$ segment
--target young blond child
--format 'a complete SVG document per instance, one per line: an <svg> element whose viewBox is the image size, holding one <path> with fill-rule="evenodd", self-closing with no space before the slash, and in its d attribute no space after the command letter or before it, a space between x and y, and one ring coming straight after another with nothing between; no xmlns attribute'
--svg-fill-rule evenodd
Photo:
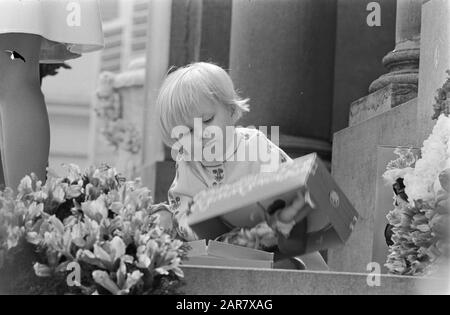
<svg viewBox="0 0 450 315"><path fill-rule="evenodd" d="M156 104L163 140L172 150L172 154L176 162L176 175L168 193L170 208L176 218L178 233L186 241L195 240L196 236L184 221L194 196L201 191L218 185L232 183L246 175L273 170L273 166L291 160L289 156L267 138L262 132L252 128L234 127L242 114L249 111L248 99L241 99L235 90L231 79L225 70L211 63L199 62L178 69L167 76L160 90ZM327 269L326 264L318 253L301 256L310 269ZM298 207L294 209L292 205L280 210L278 217L285 218L289 222L301 209L302 205L294 202ZM162 220L169 224L170 218L162 216Z"/></svg>

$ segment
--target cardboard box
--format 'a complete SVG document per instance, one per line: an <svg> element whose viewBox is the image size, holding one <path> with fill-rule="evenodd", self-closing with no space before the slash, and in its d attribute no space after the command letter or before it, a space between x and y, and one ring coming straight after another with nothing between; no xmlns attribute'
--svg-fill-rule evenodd
<svg viewBox="0 0 450 315"><path fill-rule="evenodd" d="M259 268L272 268L273 266L274 254L250 248L209 240L208 245L204 239L203 240L188 242L191 249L188 253L188 259L182 263L185 266L214 266Z"/></svg>
<svg viewBox="0 0 450 315"><path fill-rule="evenodd" d="M313 206L313 211L306 219L295 226L288 239L279 238L279 249L289 255L298 255L328 248L345 243L352 232L357 221L358 214L348 199L332 178L322 161L314 153L296 159L288 163L283 163L276 172L262 173L247 176L232 184L228 184L202 192L195 196L192 212L188 217L188 223L200 238L214 239L237 226L246 227L251 227L264 220L264 211L277 199L283 200L286 204L290 204L300 189L306 189Z"/></svg>

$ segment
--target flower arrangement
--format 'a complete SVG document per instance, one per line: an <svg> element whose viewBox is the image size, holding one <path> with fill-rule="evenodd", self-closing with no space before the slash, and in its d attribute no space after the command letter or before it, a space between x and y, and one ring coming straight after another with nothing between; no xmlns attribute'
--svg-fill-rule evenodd
<svg viewBox="0 0 450 315"><path fill-rule="evenodd" d="M100 74L99 84L97 90L97 101L95 107L96 114L104 123L102 134L106 139L116 150L118 149L135 154L139 153L141 148L142 143L141 134L132 123L123 119L123 111L119 94L115 86L115 75L110 72L104 72Z"/></svg>
<svg viewBox="0 0 450 315"><path fill-rule="evenodd" d="M441 113L430 136L424 143L421 152L421 158L415 157L411 149L398 149L394 152L400 157L388 164L384 177L388 183L393 185L395 194L394 199L394 209L386 216L392 229L392 235L386 265L390 273L404 275L429 275L443 266L450 256L450 242L449 238L450 220L450 118Z"/></svg>
<svg viewBox="0 0 450 315"><path fill-rule="evenodd" d="M153 204L149 190L141 185L140 181L127 181L116 173L115 169L105 166L97 169L92 167L82 173L77 165L67 165L68 175L60 178L50 170L45 185L32 174L22 179L17 194L10 188L0 191L0 289L10 293L47 294L55 293L94 294L165 294L177 292L182 282L183 273L180 267L181 261L185 258L187 249L183 242L174 238L159 225L159 211L167 209L165 204Z"/></svg>

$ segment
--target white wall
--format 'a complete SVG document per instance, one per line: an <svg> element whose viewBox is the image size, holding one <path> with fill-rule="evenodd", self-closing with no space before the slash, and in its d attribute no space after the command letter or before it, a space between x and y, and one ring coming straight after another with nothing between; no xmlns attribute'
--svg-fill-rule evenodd
<svg viewBox="0 0 450 315"><path fill-rule="evenodd" d="M107 144L99 133L95 115L92 104L94 100L96 87L100 69L101 51L82 55L79 59L66 61L73 69L60 69L56 76L48 76L44 78L42 86L49 114L51 137L49 163L50 167L62 174L61 163L74 163L84 168L95 162L98 164L103 162L111 165L115 159L112 147ZM133 0L99 0L103 24L111 22L124 16L128 16L127 22L131 24L131 17ZM130 33L127 37L129 42Z"/></svg>
<svg viewBox="0 0 450 315"><path fill-rule="evenodd" d="M44 78L42 88L46 101L49 114L51 137L49 163L52 168L56 170L61 170L61 163L74 163L79 164L82 168L87 167L89 163L90 137L90 127L92 110L90 106L95 92L98 75L98 70L99 52L84 55L77 59L66 61L73 68L68 70L61 68L56 76L48 76Z"/></svg>

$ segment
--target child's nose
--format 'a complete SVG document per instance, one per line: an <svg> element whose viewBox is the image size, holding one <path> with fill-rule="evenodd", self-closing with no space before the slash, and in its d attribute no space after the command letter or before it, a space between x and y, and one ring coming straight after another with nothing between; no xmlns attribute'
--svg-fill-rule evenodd
<svg viewBox="0 0 450 315"><path fill-rule="evenodd" d="M194 129L193 134L195 139L200 139L200 141L203 137L203 131L202 129L198 130L199 129Z"/></svg>

